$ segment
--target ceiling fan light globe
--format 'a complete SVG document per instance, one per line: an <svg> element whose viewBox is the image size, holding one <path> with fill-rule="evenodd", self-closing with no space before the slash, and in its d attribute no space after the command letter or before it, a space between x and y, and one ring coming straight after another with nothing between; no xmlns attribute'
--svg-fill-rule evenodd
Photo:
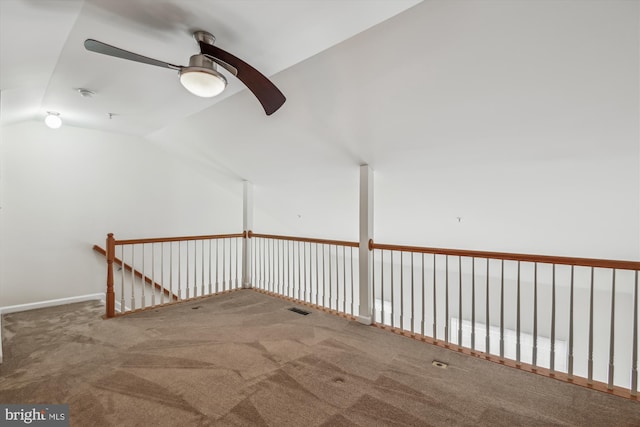
<svg viewBox="0 0 640 427"><path fill-rule="evenodd" d="M199 97L213 97L220 94L225 89L227 82L225 77L221 74L211 69L196 67L186 67L180 71L180 82L188 91Z"/></svg>

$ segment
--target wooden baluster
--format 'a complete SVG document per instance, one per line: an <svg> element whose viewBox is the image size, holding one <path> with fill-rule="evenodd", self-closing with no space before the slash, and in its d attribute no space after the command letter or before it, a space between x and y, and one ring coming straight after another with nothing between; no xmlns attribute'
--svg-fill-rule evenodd
<svg viewBox="0 0 640 427"><path fill-rule="evenodd" d="M490 259L487 258L486 269L486 281L485 285L486 289L486 294L485 305L486 303L485 312L485 352L487 355L490 354L490 285L489 275L490 273L489 269L490 267Z"/></svg>
<svg viewBox="0 0 640 427"><path fill-rule="evenodd" d="M212 284L212 263L211 259L212 249L212 240L210 239L207 241L209 242L208 261L208 274L209 288L209 292L207 293L211 294L213 293Z"/></svg>
<svg viewBox="0 0 640 427"><path fill-rule="evenodd" d="M192 292L191 297L197 297L197 290L198 286L197 281L198 276L197 271L197 241L193 241L194 252L192 256L193 258L193 272L192 287L191 285L192 290L187 292ZM187 253L188 255L190 250L189 247L189 241L186 241L187 247ZM189 265L187 262L187 274L189 274ZM187 286L189 289L189 280L187 280Z"/></svg>
<svg viewBox="0 0 640 427"><path fill-rule="evenodd" d="M637 396L638 384L638 365L637 367L638 359L638 272L636 269L635 274L634 288L633 295L633 325L632 348L632 361L631 384L630 392L633 397Z"/></svg>
<svg viewBox="0 0 640 427"><path fill-rule="evenodd" d="M253 237L257 240L255 244L257 252L257 264L258 262L257 272L258 280L257 278L258 289L264 289L264 238Z"/></svg>
<svg viewBox="0 0 640 427"><path fill-rule="evenodd" d="M393 256L394 252L393 249L390 253L390 290L391 310L390 308L391 314L391 320L390 324L393 329L395 326L395 309L394 286L394 279L393 266L394 268L393 260Z"/></svg>
<svg viewBox="0 0 640 427"><path fill-rule="evenodd" d="M160 262L161 266L160 273L160 278L162 286L162 287L160 295L160 303L164 305L164 298L165 290L164 271L165 267L164 260L164 242L161 242L160 246L161 250ZM171 296L169 296L169 300L171 303Z"/></svg>
<svg viewBox="0 0 640 427"><path fill-rule="evenodd" d="M329 303L328 308L332 309L332 280L331 259L331 245L328 245L328 272L329 280L328 284L329 288Z"/></svg>
<svg viewBox="0 0 640 427"><path fill-rule="evenodd" d="M233 272L232 267L232 260L233 256L232 251L232 246L233 238L229 238L229 283L229 290L233 289L233 280L232 276Z"/></svg>
<svg viewBox="0 0 640 427"><path fill-rule="evenodd" d="M121 313L125 311L126 310L125 293L125 285L126 273L125 275L126 268L124 267L125 253L125 246L121 244L121 258L122 262L121 269L121 298L120 311Z"/></svg>
<svg viewBox="0 0 640 427"><path fill-rule="evenodd" d="M458 276L459 284L458 307L458 345L462 347L462 319L463 303L462 296L463 292L462 283L462 256L458 256Z"/></svg>
<svg viewBox="0 0 640 427"><path fill-rule="evenodd" d="M475 257L472 257L472 298L471 296L472 303L471 326L471 349L475 351L475 307L476 299L475 292L476 288L475 283Z"/></svg>
<svg viewBox="0 0 640 427"><path fill-rule="evenodd" d="M591 266L590 287L589 317L589 333L588 356L588 383L590 386L593 382L593 344L594 324L593 320L594 314L594 268Z"/></svg>
<svg viewBox="0 0 640 427"><path fill-rule="evenodd" d="M517 366L520 366L521 358L521 263L522 262L518 261L517 268L517 288L516 317L517 315L516 322L516 362Z"/></svg>
<svg viewBox="0 0 640 427"><path fill-rule="evenodd" d="M615 332L615 310L616 288L616 269L612 269L612 288L610 318L610 333L609 356L608 379L607 386L608 390L613 390L614 382L614 354Z"/></svg>
<svg viewBox="0 0 640 427"><path fill-rule="evenodd" d="M554 263L552 266L552 293L551 316L551 325L550 348L550 371L551 375L554 375L555 367L555 341L556 307L556 266Z"/></svg>
<svg viewBox="0 0 640 427"><path fill-rule="evenodd" d="M384 324L386 323L385 316L385 309L384 286L384 250L380 250L381 268L381 290L380 294L382 295L380 296L381 302L381 323Z"/></svg>
<svg viewBox="0 0 640 427"><path fill-rule="evenodd" d="M189 275L189 241L185 241L186 251L186 261L185 265L186 275L185 283L186 289L186 299L189 299L190 297Z"/></svg>
<svg viewBox="0 0 640 427"><path fill-rule="evenodd" d="M316 305L319 306L319 296L320 292L319 287L319 261L318 252L319 246L317 242L315 245L315 262L316 282Z"/></svg>
<svg viewBox="0 0 640 427"><path fill-rule="evenodd" d="M336 255L335 261L336 259L336 290L335 307L336 311L339 311L339 298L340 294L339 289L339 251L337 243L335 251Z"/></svg>
<svg viewBox="0 0 640 427"><path fill-rule="evenodd" d="M301 295L302 281L301 270L302 272L301 265L300 245L300 241L297 242L298 257L297 255L298 263L298 282L296 287L297 289L297 299L301 301Z"/></svg>
<svg viewBox="0 0 640 427"><path fill-rule="evenodd" d="M504 346L505 342L504 325L504 260L501 260L501 276L500 299L500 338L499 351L500 359L504 359L504 352L505 354Z"/></svg>
<svg viewBox="0 0 640 427"><path fill-rule="evenodd" d="M146 300L145 293L146 283L144 279L146 277L145 266L145 245L143 242L142 247L142 268L141 289L141 308L145 309L146 305Z"/></svg>
<svg viewBox="0 0 640 427"><path fill-rule="evenodd" d="M574 346L574 267L572 264L571 268L570 299L569 322L569 344L568 367L568 378L571 379L573 378L574 352L573 348Z"/></svg>
<svg viewBox="0 0 640 427"><path fill-rule="evenodd" d="M371 256L371 262L372 270L371 274L372 288L372 299L373 303L372 316L372 322L375 324L377 320L376 311L376 304L375 306L376 298L376 286L375 263L375 250L370 248ZM352 315L353 313L353 303L352 305ZM378 321L378 323L383 323L382 321ZM353 302L353 296L352 299ZM382 303L382 298L381 301Z"/></svg>
<svg viewBox="0 0 640 427"><path fill-rule="evenodd" d="M267 290L272 293L274 289L275 277L275 247L275 239L269 239L270 244L271 245L267 244L268 258L268 270L269 284Z"/></svg>
<svg viewBox="0 0 640 427"><path fill-rule="evenodd" d="M436 286L437 282L436 277L436 255L434 252L433 257L433 339L437 341L437 295Z"/></svg>
<svg viewBox="0 0 640 427"><path fill-rule="evenodd" d="M182 292L182 256L181 258L182 248L181 250L182 242L178 240L178 270L177 275L178 283L178 287L177 291L181 299L183 297ZM188 299L188 294L187 297Z"/></svg>
<svg viewBox="0 0 640 427"><path fill-rule="evenodd" d="M411 264L410 262L411 270L411 317L410 315L411 330L410 328L412 334L415 334L415 300L414 277L414 253L410 251L411 259Z"/></svg>
<svg viewBox="0 0 640 427"><path fill-rule="evenodd" d="M131 307L130 307L132 311L135 310L135 281L136 283L135 276L135 245L130 245L132 246L131 271L131 279L132 283L131 288Z"/></svg>
<svg viewBox="0 0 640 427"><path fill-rule="evenodd" d="M227 239L222 239L222 291L226 291L226 245L225 240Z"/></svg>
<svg viewBox="0 0 640 427"><path fill-rule="evenodd" d="M351 271L350 269L351 277L351 310L350 314L354 316L354 295L355 291L354 272L354 262L353 247L350 247L350 251ZM372 298L375 302L375 300L373 297L373 291L372 294ZM372 269L373 267L373 260L372 262ZM373 273L372 275L372 281L373 279ZM374 287L373 283L371 287Z"/></svg>
<svg viewBox="0 0 640 427"><path fill-rule="evenodd" d="M308 295L308 302L313 305L314 302L314 290L313 259L314 261L313 252L313 243L309 242L308 270L308 278L309 282Z"/></svg>
<svg viewBox="0 0 640 427"><path fill-rule="evenodd" d="M404 267L403 258L403 253L401 250L400 255L400 329L405 330L404 319L404 278L403 271Z"/></svg>
<svg viewBox="0 0 640 427"><path fill-rule="evenodd" d="M219 240L221 239L216 239L215 254L215 292L218 293L219 291Z"/></svg>
<svg viewBox="0 0 640 427"><path fill-rule="evenodd" d="M286 252L287 278L286 295L290 297L292 294L291 267L292 269L291 256L292 258L291 251L291 242L287 240L286 245Z"/></svg>
<svg viewBox="0 0 640 427"><path fill-rule="evenodd" d="M342 245L343 251L343 312L347 314L347 308L346 310L347 305L346 300L347 302L347 296L346 275L346 247Z"/></svg>
<svg viewBox="0 0 640 427"><path fill-rule="evenodd" d="M278 292L279 270L279 239L272 239L272 274L273 280L271 292L276 293Z"/></svg>
<svg viewBox="0 0 640 427"><path fill-rule="evenodd" d="M325 262L325 245L323 244L321 245L322 249L322 306L325 307L327 306L327 272Z"/></svg>
<svg viewBox="0 0 640 427"><path fill-rule="evenodd" d="M173 295L173 243L169 241L169 282L170 294ZM180 299L180 295L178 295L178 299Z"/></svg>
<svg viewBox="0 0 640 427"><path fill-rule="evenodd" d="M421 292L422 300L421 334L424 338L426 327L426 318L425 309L427 301L426 302L425 285L425 280L424 257L424 252L421 255L421 274L422 294Z"/></svg>
<svg viewBox="0 0 640 427"><path fill-rule="evenodd" d="M538 326L537 316L538 286L537 276L538 266L537 261L534 265L534 292L533 323L533 337L532 356L532 360L533 370L536 371L537 361L537 342L538 332L537 334Z"/></svg>
<svg viewBox="0 0 640 427"><path fill-rule="evenodd" d="M342 312L345 313L347 312L347 258L345 252L345 248L343 245L342 250L342 306Z"/></svg>
<svg viewBox="0 0 640 427"><path fill-rule="evenodd" d="M444 324L445 346L448 347L449 339L449 321L450 323L449 314L449 274L448 263L449 255L445 255L445 320Z"/></svg>
<svg viewBox="0 0 640 427"><path fill-rule="evenodd" d="M280 292L279 290L280 295L284 295L285 291L284 284L284 245L288 242L285 240L283 240L281 245L278 246L278 258L280 259L280 263L278 265L280 269L280 274L277 276L280 277L279 282L280 288L279 286ZM280 246L282 246L282 249L280 249Z"/></svg>
<svg viewBox="0 0 640 427"><path fill-rule="evenodd" d="M239 248L240 238L235 238L235 288L239 288L239 276L240 276L238 271L239 263Z"/></svg>
<svg viewBox="0 0 640 427"><path fill-rule="evenodd" d="M201 295L205 295L205 241L201 239Z"/></svg>
<svg viewBox="0 0 640 427"><path fill-rule="evenodd" d="M152 265L152 274L151 281L152 279L151 290L151 305L154 306L156 305L155 300L155 293L156 295L155 286L156 283L155 278L155 245L153 242L151 245L151 253L152 257L151 261Z"/></svg>
<svg viewBox="0 0 640 427"><path fill-rule="evenodd" d="M256 238L250 238L249 243L250 241L250 259L252 259L252 265L250 277L251 287L253 288L257 288L257 264L256 259L257 261L256 255L257 257L256 245L257 241Z"/></svg>

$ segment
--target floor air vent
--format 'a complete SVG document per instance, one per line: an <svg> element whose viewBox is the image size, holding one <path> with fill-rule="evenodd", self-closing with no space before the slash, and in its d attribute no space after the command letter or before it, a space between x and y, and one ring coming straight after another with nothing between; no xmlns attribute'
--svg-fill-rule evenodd
<svg viewBox="0 0 640 427"><path fill-rule="evenodd" d="M287 310L303 315L307 315L311 313L310 312L296 307L292 307Z"/></svg>

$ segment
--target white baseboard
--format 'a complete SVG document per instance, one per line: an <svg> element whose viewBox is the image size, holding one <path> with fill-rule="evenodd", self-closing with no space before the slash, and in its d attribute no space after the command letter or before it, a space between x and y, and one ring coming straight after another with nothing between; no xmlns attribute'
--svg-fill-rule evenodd
<svg viewBox="0 0 640 427"><path fill-rule="evenodd" d="M91 294L72 297L49 300L10 306L0 307L0 315L17 312L62 305L94 300L98 300L105 301L105 293L94 293L96 294Z"/></svg>
<svg viewBox="0 0 640 427"><path fill-rule="evenodd" d="M105 301L105 293L94 293L96 294L91 294L65 298L44 301L10 306L0 307L0 363L2 363L3 356L2 349L2 315L10 313L18 312L67 304L95 300Z"/></svg>

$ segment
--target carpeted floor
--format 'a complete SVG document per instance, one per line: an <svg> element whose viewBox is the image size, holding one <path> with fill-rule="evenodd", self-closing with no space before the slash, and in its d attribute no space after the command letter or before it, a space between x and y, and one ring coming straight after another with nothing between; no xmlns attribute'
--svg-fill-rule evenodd
<svg viewBox="0 0 640 427"><path fill-rule="evenodd" d="M101 319L103 306L91 302L5 315L3 319L4 364L0 365L0 403L69 403L71 426L266 426L415 425L454 426L640 426L640 403L575 386L456 353L312 309L307 317L287 310L293 304L249 290L241 291L107 321ZM448 370L431 366L434 359L449 363Z"/></svg>

